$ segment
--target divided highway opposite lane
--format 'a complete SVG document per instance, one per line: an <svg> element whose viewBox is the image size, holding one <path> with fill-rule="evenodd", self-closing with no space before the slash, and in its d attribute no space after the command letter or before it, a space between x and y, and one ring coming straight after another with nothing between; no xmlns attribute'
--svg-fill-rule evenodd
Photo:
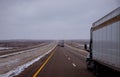
<svg viewBox="0 0 120 77"><path fill-rule="evenodd" d="M47 45L47 43L43 43L39 45L37 45L30 47L19 49L12 49L7 51L1 52L0 53L0 58L4 58L10 56L19 54L27 52L27 50L30 51L28 50L36 48ZM2 54L3 54L3 55L2 56Z"/></svg>

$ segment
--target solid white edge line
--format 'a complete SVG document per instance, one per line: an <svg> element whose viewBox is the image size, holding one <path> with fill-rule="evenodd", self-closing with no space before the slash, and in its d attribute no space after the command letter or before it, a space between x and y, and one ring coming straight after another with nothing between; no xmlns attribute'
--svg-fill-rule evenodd
<svg viewBox="0 0 120 77"><path fill-rule="evenodd" d="M76 67L75 63L72 63L73 67Z"/></svg>
<svg viewBox="0 0 120 77"><path fill-rule="evenodd" d="M77 54L80 56L84 58L85 58L87 57L81 54ZM74 50L73 47L70 46L66 44L66 46ZM79 51L83 51L85 50L81 50ZM69 51L73 53L75 52Z"/></svg>

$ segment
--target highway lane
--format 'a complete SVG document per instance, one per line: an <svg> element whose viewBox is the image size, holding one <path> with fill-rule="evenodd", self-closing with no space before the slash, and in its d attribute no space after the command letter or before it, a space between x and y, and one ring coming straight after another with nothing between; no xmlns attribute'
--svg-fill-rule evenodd
<svg viewBox="0 0 120 77"><path fill-rule="evenodd" d="M34 45L30 47L24 48L14 49L4 50L6 51L2 50L4 51L0 51L0 58L3 58L8 56L15 55L17 54L27 52L25 51L33 49L47 45L49 43L42 43L38 45Z"/></svg>
<svg viewBox="0 0 120 77"><path fill-rule="evenodd" d="M78 51L71 50L70 48L69 48L65 46L66 47L57 47L57 49L49 55L45 57L42 61L39 61L30 67L18 76L16 77L22 77L20 76L25 77L96 77L93 74L86 69L85 58L85 57L77 53L73 53L76 52Z"/></svg>

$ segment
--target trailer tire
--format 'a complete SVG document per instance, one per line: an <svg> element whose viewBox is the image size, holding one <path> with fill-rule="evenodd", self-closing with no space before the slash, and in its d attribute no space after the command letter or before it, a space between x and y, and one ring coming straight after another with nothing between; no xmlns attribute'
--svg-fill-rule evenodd
<svg viewBox="0 0 120 77"><path fill-rule="evenodd" d="M89 71L93 71L93 67L94 65L92 60L88 58L86 61L86 64L87 68Z"/></svg>
<svg viewBox="0 0 120 77"><path fill-rule="evenodd" d="M87 60L86 62L87 68L90 72L91 70L90 65L90 61Z"/></svg>
<svg viewBox="0 0 120 77"><path fill-rule="evenodd" d="M101 65L100 65L97 63L95 63L94 66L94 71L93 71L96 76L97 77L103 77L102 74L102 69Z"/></svg>

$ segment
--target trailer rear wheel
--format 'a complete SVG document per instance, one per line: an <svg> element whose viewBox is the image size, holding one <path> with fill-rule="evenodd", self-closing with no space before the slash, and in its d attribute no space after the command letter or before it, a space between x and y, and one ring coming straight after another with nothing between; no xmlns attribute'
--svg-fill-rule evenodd
<svg viewBox="0 0 120 77"><path fill-rule="evenodd" d="M86 61L87 68L89 71L93 71L93 67L94 65L92 60L88 58Z"/></svg>
<svg viewBox="0 0 120 77"><path fill-rule="evenodd" d="M105 77L105 74L104 76L102 66L97 63L95 63L94 66L94 71L93 71L96 76L97 77Z"/></svg>

